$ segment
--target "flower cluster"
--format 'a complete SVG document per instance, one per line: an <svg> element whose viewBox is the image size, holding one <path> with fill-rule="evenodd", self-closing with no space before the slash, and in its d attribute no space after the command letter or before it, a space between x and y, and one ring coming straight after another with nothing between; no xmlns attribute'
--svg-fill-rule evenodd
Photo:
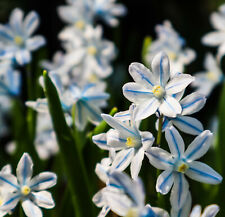
<svg viewBox="0 0 225 217"><path fill-rule="evenodd" d="M153 59L151 65L151 70L139 63L132 63L129 67L129 72L135 82L126 83L123 87L123 94L132 104L129 110L115 114L114 117L102 113L103 118L112 128L108 132L93 136L93 142L102 149L109 151L110 157L102 160L101 164L97 164L96 168L96 172L101 179L106 183L106 187L96 194L93 199L97 206L103 207L99 216L105 216L110 209L119 215L126 216L168 216L165 212L161 210L160 214L148 205L144 208L143 190L139 189L136 185L140 182L138 178L144 156L147 156L151 165L160 170L165 170L157 177L156 187L156 191L164 195L171 190L170 201L172 207L171 216L176 217L180 216L184 217L189 216L191 205L191 196L188 183L186 176L196 181L211 184L218 184L222 181L222 177L215 171L207 165L198 161L209 149L212 141L213 135L209 130L204 130L202 125L197 119L187 116L198 111L204 106L206 99L203 94L196 92L190 94L182 99L187 86L193 82L195 78L188 74L178 73L171 73L170 62L169 58L164 52L160 52ZM158 134L156 143L153 135L149 132L139 130L142 119L143 120L154 114L157 118L156 127ZM185 150L185 144L180 134L177 129L189 134L197 136ZM159 147L163 131L171 154L163 148ZM133 182L132 187L129 179L122 173L129 165ZM207 208L204 213L209 213L213 216L217 213L218 209L211 208ZM190 217L200 212L197 206L190 215ZM139 200L135 204L136 198L137 193ZM131 203L128 199L129 194L132 199Z"/></svg>

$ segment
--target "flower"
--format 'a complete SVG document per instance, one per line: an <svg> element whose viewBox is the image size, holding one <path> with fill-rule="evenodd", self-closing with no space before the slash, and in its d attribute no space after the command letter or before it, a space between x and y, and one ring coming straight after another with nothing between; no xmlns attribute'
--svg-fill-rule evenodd
<svg viewBox="0 0 225 217"><path fill-rule="evenodd" d="M225 53L225 4L224 4L219 7L219 12L215 12L211 14L210 19L211 23L215 30L215 31L209 33L205 35L202 39L202 43L208 46L218 46L218 52L217 56L219 60Z"/></svg>
<svg viewBox="0 0 225 217"><path fill-rule="evenodd" d="M171 21L164 21L163 25L157 25L155 29L157 34L158 38L149 45L148 51L145 58L146 58L147 62L152 62L153 59L155 55L161 51L163 51L169 56L170 62L171 74L172 76L176 74L177 73L183 73L184 71L184 66L190 63L195 59L196 55L195 51L189 48L184 48L185 44L185 40L174 30L170 22Z"/></svg>
<svg viewBox="0 0 225 217"><path fill-rule="evenodd" d="M154 139L153 135L149 132L146 131L144 132L139 131L133 115L134 111L134 106L132 105L129 110L130 114L130 118L129 122L124 121L117 116L113 117L106 114L102 114L102 118L112 127L115 128L110 130L106 133L98 134L100 135L93 136L93 142L97 145L102 149L107 150L113 150L118 151L114 159L112 164L112 168L119 169L121 171L126 169L130 164L131 175L133 179L137 178L142 165L142 163L145 153L153 143Z"/></svg>
<svg viewBox="0 0 225 217"><path fill-rule="evenodd" d="M135 82L126 83L123 87L123 93L126 98L132 102L136 103L135 118L137 120L144 119L155 113L157 110L163 115L169 117L176 117L176 115L181 113L182 109L178 101L172 95L183 91L194 79L191 75L185 74L178 74L175 76L171 77L170 72L170 66L168 57L165 53L161 52L155 56L152 62L152 72L143 65L139 63L132 63L129 67L129 73L133 78Z"/></svg>
<svg viewBox="0 0 225 217"><path fill-rule="evenodd" d="M156 190L162 194L167 194L170 190L173 184L173 187L170 199L171 203L175 210L179 209L183 206L188 194L189 185L184 175L185 174L190 178L197 181L210 184L217 184L222 181L222 177L215 171L207 165L196 160L203 156L208 150L210 146L213 136L211 132L207 130L203 131L200 135L198 135L188 147L186 151L184 151L184 142L182 138L176 129L172 126L165 130L165 135L171 154L164 150L160 148L156 147L152 147L148 150L146 154L151 164L158 169L165 170L157 179Z"/></svg>
<svg viewBox="0 0 225 217"><path fill-rule="evenodd" d="M39 24L39 18L37 13L33 11L28 14L23 21L23 11L17 8L12 11L10 16L8 25L0 25L0 40L3 44L0 50L0 58L10 58L16 61L20 65L28 64L31 60L31 52L37 49L45 44L45 40L43 36L39 35L33 36L32 35L38 26Z"/></svg>
<svg viewBox="0 0 225 217"><path fill-rule="evenodd" d="M33 178L32 179L33 167L33 163L31 158L28 153L24 153L17 166L17 177L11 174L0 173L0 183L7 188L9 192L12 191L12 193L9 193L0 207L0 211L9 211L14 209L21 199L23 209L27 217L42 217L42 212L39 206L45 208L49 209L54 207L55 205L50 192L44 190L54 186L57 178L55 173L49 172L43 172Z"/></svg>
<svg viewBox="0 0 225 217"><path fill-rule="evenodd" d="M207 71L197 73L194 75L196 79L195 80L192 84L193 87L197 88L197 91L200 93L206 95L204 96L209 96L215 86L222 82L224 80L224 76L222 72L221 68L216 60L211 53L207 53L205 59L204 63L204 67L206 70Z"/></svg>
<svg viewBox="0 0 225 217"><path fill-rule="evenodd" d="M104 195L108 202L109 208L119 216L134 217L146 217L150 216L159 217L169 217L168 213L162 209L155 207L151 207L149 204L145 205L145 194L142 183L140 179L135 180L131 180L125 173L115 171L110 174L108 185L105 189Z"/></svg>
<svg viewBox="0 0 225 217"><path fill-rule="evenodd" d="M190 94L184 98L180 101L180 104L182 108L182 112L174 118L166 117L163 118L163 122L162 131L163 131L168 127L173 125L177 127L179 130L189 134L196 135L200 134L203 130L203 127L200 121L192 117L186 116L195 113L202 109L202 108L205 104L206 100L205 96L197 92L194 93ZM158 121L157 119L156 125L156 129L158 129ZM176 98L179 100L178 95Z"/></svg>

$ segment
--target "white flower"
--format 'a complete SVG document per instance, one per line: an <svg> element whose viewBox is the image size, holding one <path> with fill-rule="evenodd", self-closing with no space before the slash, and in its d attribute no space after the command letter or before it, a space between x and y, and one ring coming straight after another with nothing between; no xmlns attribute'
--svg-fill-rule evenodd
<svg viewBox="0 0 225 217"><path fill-rule="evenodd" d="M23 21L24 14L21 9L16 8L12 12L10 16L8 25L0 25L0 41L4 44L1 47L0 58L8 57L7 58L15 59L19 65L23 65L29 63L31 60L31 52L37 49L45 44L45 40L44 37L39 35L33 36L32 35L38 26L39 24L39 17L37 13L33 11L28 14Z"/></svg>
<svg viewBox="0 0 225 217"><path fill-rule="evenodd" d="M36 132L36 137L34 143L36 149L39 156L42 160L45 160L54 155L58 153L59 149L56 138L55 132L54 132L52 124L51 119L48 113L38 113L37 123Z"/></svg>
<svg viewBox="0 0 225 217"><path fill-rule="evenodd" d="M1 211L9 211L14 209L20 200L22 203L22 207L27 217L42 217L42 210L38 207L41 207L49 209L54 207L55 205L50 192L44 190L54 186L57 178L55 173L49 172L43 172L33 178L32 179L33 167L33 163L28 153L24 153L18 164L17 169L17 177L11 174L0 173L0 182L9 192L13 190L13 193L9 193L7 197L4 201L0 208Z"/></svg>
<svg viewBox="0 0 225 217"><path fill-rule="evenodd" d="M206 71L197 73L194 75L196 79L195 80L192 84L193 87L196 87L198 92L205 95L205 96L209 96L215 86L222 82L224 78L221 68L217 61L213 56L211 53L207 53L204 63L204 67Z"/></svg>
<svg viewBox="0 0 225 217"><path fill-rule="evenodd" d="M142 182L139 178L136 180L132 180L124 173L115 171L110 174L109 181L105 190L104 195L108 202L109 208L119 216L134 217L146 217L150 216L165 217L169 217L168 213L162 209L155 207L151 207L149 204L145 205L145 194Z"/></svg>
<svg viewBox="0 0 225 217"><path fill-rule="evenodd" d="M209 33L205 35L202 39L202 43L209 46L218 46L218 52L217 56L219 60L225 53L225 4L224 4L219 7L219 12L215 12L211 14L210 19L211 23L215 30L215 31Z"/></svg>
<svg viewBox="0 0 225 217"><path fill-rule="evenodd" d="M181 106L177 99L172 96L175 94L181 92L195 79L193 77L187 74L178 74L175 76L171 77L170 70L170 66L168 56L164 53L158 53L154 58L152 62L152 72L143 65L139 63L132 63L129 67L129 73L133 78L135 82L126 83L123 87L123 93L126 98L132 102L136 103L135 118L137 120L144 119L152 115L158 110L162 115L170 117L174 117L182 112Z"/></svg>
<svg viewBox="0 0 225 217"><path fill-rule="evenodd" d="M164 51L169 56L170 62L171 74L172 76L176 74L177 73L183 73L184 71L184 66L189 64L190 63L194 60L196 56L195 51L189 48L184 48L185 44L185 40L181 37L179 35L173 28L170 22L168 21L164 21L163 25L157 25L155 29L158 37L156 40L151 43L148 49L148 52L145 58L146 58L147 62L152 62L153 59L155 55L161 51Z"/></svg>
<svg viewBox="0 0 225 217"><path fill-rule="evenodd" d="M189 190L189 185L184 175L185 174L190 178L197 181L210 184L218 184L222 181L222 177L215 171L207 165L196 160L203 156L208 150L210 146L213 136L211 132L207 130L198 135L188 147L186 151L184 151L185 147L183 139L175 128L171 126L171 127L166 129L165 134L166 138L171 154L164 150L160 148L156 147L151 147L146 154L149 159L150 163L155 167L165 171L161 173L157 180L156 190L162 194L166 194L172 189L170 200L173 207L176 210L180 209L184 204L188 194Z"/></svg>
<svg viewBox="0 0 225 217"><path fill-rule="evenodd" d="M106 133L98 134L100 135L93 136L93 142L98 145L102 149L109 150L113 149L117 152L112 164L112 168L118 169L121 171L126 169L130 164L131 175L133 179L137 178L142 165L142 163L145 153L153 143L154 139L153 135L148 131L142 132L138 130L137 124L134 120L133 111L134 110L133 105L130 108L130 118L129 122L124 121L117 117L111 117L110 115L102 114L102 118L112 127L115 128L110 130Z"/></svg>
<svg viewBox="0 0 225 217"><path fill-rule="evenodd" d="M206 100L205 96L197 92L193 93L188 95L180 101L181 100L177 97L182 97L180 96L176 96L176 99L179 100L182 110L181 114L176 116L175 118L167 117L164 116L163 121L162 131L163 131L168 127L172 125L176 126L179 130L189 134L196 135L200 134L203 130L203 126L200 121L199 121L195 118L188 116L195 113L202 109L205 104ZM156 125L156 129L158 129L158 121L157 119Z"/></svg>

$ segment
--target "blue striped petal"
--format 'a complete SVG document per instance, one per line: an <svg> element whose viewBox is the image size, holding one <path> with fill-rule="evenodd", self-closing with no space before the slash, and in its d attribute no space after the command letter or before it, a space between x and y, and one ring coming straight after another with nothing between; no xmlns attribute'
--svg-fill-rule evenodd
<svg viewBox="0 0 225 217"><path fill-rule="evenodd" d="M174 170L167 170L163 172L158 176L156 186L156 191L164 195L168 193L170 190L174 182L173 171Z"/></svg>

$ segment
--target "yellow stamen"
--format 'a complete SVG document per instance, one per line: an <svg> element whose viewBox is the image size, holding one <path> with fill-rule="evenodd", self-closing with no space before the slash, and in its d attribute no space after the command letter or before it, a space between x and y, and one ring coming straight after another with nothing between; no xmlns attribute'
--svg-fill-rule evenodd
<svg viewBox="0 0 225 217"><path fill-rule="evenodd" d="M88 53L91 55L95 55L97 52L97 50L95 46L89 46L88 49Z"/></svg>
<svg viewBox="0 0 225 217"><path fill-rule="evenodd" d="M127 139L126 146L129 147L135 147L137 143L135 138L131 137L128 137Z"/></svg>
<svg viewBox="0 0 225 217"><path fill-rule="evenodd" d="M178 166L177 170L178 172L185 173L189 167L186 163L182 163Z"/></svg>
<svg viewBox="0 0 225 217"><path fill-rule="evenodd" d="M169 52L167 53L170 60L175 60L176 58L176 53L172 52Z"/></svg>
<svg viewBox="0 0 225 217"><path fill-rule="evenodd" d="M84 21L82 20L78 20L78 21L74 23L76 24L74 24L76 28L80 29L84 29L85 25Z"/></svg>
<svg viewBox="0 0 225 217"><path fill-rule="evenodd" d="M3 200L1 198L0 201L0 207L3 203Z"/></svg>
<svg viewBox="0 0 225 217"><path fill-rule="evenodd" d="M31 191L30 187L29 187L25 185L25 187L24 185L21 189L21 193L25 196L27 196Z"/></svg>
<svg viewBox="0 0 225 217"><path fill-rule="evenodd" d="M14 42L19 46L23 44L23 42L24 42L22 37L20 36L15 36L14 38Z"/></svg>
<svg viewBox="0 0 225 217"><path fill-rule="evenodd" d="M153 88L152 93L153 91L154 96L158 98L162 98L165 94L164 88L159 85L155 85Z"/></svg>
<svg viewBox="0 0 225 217"><path fill-rule="evenodd" d="M210 71L208 71L207 74L208 79L212 81L218 81L218 77L214 72Z"/></svg>
<svg viewBox="0 0 225 217"><path fill-rule="evenodd" d="M130 208L127 213L125 217L138 217L139 215L138 214L138 210L135 208Z"/></svg>
<svg viewBox="0 0 225 217"><path fill-rule="evenodd" d="M96 83L98 80L97 76L93 74L91 74L89 78L89 81L93 83Z"/></svg>

